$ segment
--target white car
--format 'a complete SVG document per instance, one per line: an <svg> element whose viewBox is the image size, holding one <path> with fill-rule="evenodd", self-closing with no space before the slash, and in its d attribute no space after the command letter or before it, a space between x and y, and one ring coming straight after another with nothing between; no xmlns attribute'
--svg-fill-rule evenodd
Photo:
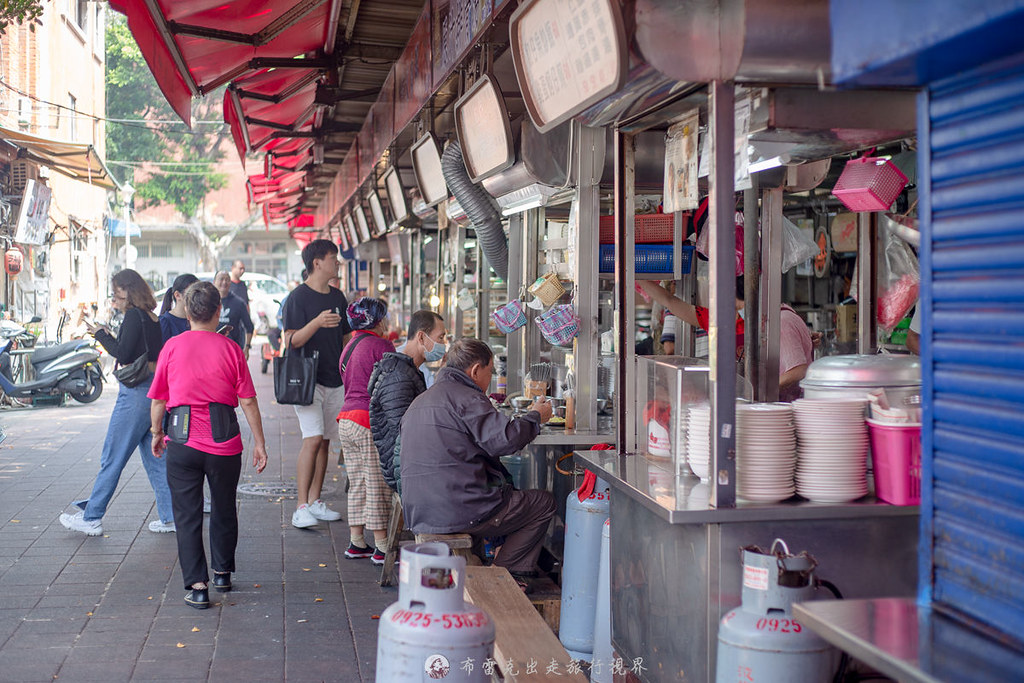
<svg viewBox="0 0 1024 683"><path fill-rule="evenodd" d="M249 294L250 312L257 334L265 334L268 328L275 325L281 301L289 291L286 284L278 278L263 273L253 272L244 272L241 279L247 286ZM215 274L211 272L200 272L194 274L201 280L212 282ZM166 288L156 293L157 302L161 302L166 291ZM265 314L265 318L259 314Z"/></svg>

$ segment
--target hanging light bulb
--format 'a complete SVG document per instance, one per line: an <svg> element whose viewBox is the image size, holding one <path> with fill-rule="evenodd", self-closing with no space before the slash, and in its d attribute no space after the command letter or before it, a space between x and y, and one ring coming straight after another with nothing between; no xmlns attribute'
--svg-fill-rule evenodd
<svg viewBox="0 0 1024 683"><path fill-rule="evenodd" d="M429 299L430 306L433 308L437 308L441 302L440 297L436 294L432 294Z"/></svg>

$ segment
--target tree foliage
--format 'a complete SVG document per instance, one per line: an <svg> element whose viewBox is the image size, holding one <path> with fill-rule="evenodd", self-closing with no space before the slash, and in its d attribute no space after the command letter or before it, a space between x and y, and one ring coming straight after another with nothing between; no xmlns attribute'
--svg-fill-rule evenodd
<svg viewBox="0 0 1024 683"><path fill-rule="evenodd" d="M0 35L3 35L11 24L21 24L27 21L33 21L41 16L44 8L41 0L0 0Z"/></svg>
<svg viewBox="0 0 1024 683"><path fill-rule="evenodd" d="M120 181L129 180L136 188L136 205L142 207L164 204L174 206L187 220L196 217L207 194L226 186L227 175L215 171L215 163L224 157L223 147L230 134L227 124L215 126L198 124L190 131L177 117L160 91L122 15L110 12L106 33L106 99L107 105L106 152L114 173ZM218 119L222 93L211 93L202 101L193 105L193 120L198 122ZM143 171L137 163L150 163Z"/></svg>

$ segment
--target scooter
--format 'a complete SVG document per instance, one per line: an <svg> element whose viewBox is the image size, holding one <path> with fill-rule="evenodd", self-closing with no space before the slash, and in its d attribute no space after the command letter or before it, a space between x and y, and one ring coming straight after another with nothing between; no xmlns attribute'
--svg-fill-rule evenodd
<svg viewBox="0 0 1024 683"><path fill-rule="evenodd" d="M67 394L80 403L90 403L98 399L102 393L104 379L99 360L100 352L90 341L76 340L57 345L37 348L30 354L29 359L33 372L33 380L15 385L11 373L11 351L16 334L0 341L0 387L7 396L19 400L62 396Z"/></svg>
<svg viewBox="0 0 1024 683"><path fill-rule="evenodd" d="M281 336L281 331L279 327L271 327L265 313L261 312L258 315L262 325L266 331L268 342L262 343L261 354L262 358L261 363L261 370L262 374L267 374L269 366L274 358L280 356Z"/></svg>

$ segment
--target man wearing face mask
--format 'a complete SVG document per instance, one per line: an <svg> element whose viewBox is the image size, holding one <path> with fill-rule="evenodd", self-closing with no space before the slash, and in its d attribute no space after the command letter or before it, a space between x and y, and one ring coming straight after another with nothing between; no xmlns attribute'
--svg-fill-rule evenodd
<svg viewBox="0 0 1024 683"><path fill-rule="evenodd" d="M780 401L791 401L801 396L799 384L813 359L813 344L811 335L802 318L789 305L783 304L781 310L779 387ZM660 303L674 315L684 322L707 330L709 325L709 314L708 309L685 302L671 294L657 283L652 281L639 281L639 286L656 301ZM741 357L743 348L744 321L743 317L744 299L736 298L737 313L736 330L737 358ZM744 291L744 276L736 278L736 293L741 296Z"/></svg>
<svg viewBox="0 0 1024 683"><path fill-rule="evenodd" d="M401 420L412 401L427 389L424 377L419 369L425 363L438 361L444 358L446 330L442 317L433 311L419 310L411 316L406 343L401 352L386 353L376 364L369 381L368 389L370 394L369 417L373 439L378 451L383 478L389 487L401 494L400 465L400 434Z"/></svg>

